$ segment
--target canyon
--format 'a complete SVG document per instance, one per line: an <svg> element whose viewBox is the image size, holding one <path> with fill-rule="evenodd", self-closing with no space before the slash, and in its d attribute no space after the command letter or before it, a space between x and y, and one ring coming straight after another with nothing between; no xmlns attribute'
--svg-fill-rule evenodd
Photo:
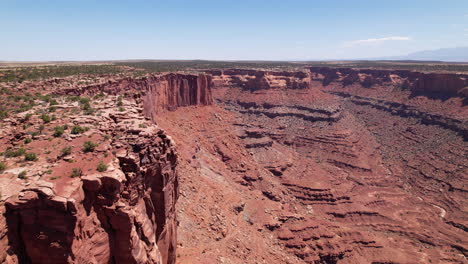
<svg viewBox="0 0 468 264"><path fill-rule="evenodd" d="M0 140L4 152L22 147L33 152L46 151L34 162L24 162L15 157L6 159L7 169L1 173L0 237L0 263L402 263L467 263L467 207L468 74L376 69L362 69L306 66L290 70L234 69L210 69L194 70L190 73L168 73L138 77L109 77L89 85L72 85L67 78L20 84L19 91L44 91L57 97L57 119L43 124L39 113L51 105L38 105L28 113L34 114L20 129L27 112L4 120ZM30 136L28 129L46 126L45 130L66 124L65 134L55 138L42 132L25 147L22 142ZM92 101L93 115L88 112L74 97L98 98ZM88 152L79 148L87 139L99 143L95 151ZM62 156L59 149L66 145L72 146L72 157ZM88 127L87 131L79 135L71 134L71 126ZM80 167L84 173L73 177L67 177L72 167ZM26 179L18 179L17 175L26 168L32 174ZM95 170L101 160L109 167L104 171Z"/></svg>

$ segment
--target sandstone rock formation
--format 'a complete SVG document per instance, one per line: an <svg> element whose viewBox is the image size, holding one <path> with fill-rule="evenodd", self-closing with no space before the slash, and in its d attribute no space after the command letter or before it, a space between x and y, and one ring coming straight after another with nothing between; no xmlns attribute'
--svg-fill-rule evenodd
<svg viewBox="0 0 468 264"><path fill-rule="evenodd" d="M116 106L117 96L108 96L104 99L96 100L92 107L99 115L83 115L76 111L67 111L75 106L64 99L58 99L62 104L54 113L62 118L50 122L50 126L67 125L65 134L55 139L56 143L49 144L46 135L39 135L25 148L38 154L39 158L24 165L17 158L7 159L7 170L1 172L2 186L0 190L2 195L0 205L1 243L0 263L175 263L176 256L177 226L175 207L178 195L177 155L173 141L166 133L143 116L143 108L132 99L122 99L122 105L126 110L119 111ZM15 148L27 135L23 133L15 134L17 121L10 119L4 122L5 126L0 135L2 146ZM98 142L96 150L89 152L80 149L85 139ZM33 117L30 121L31 127L38 127L42 122L41 118ZM84 134L66 132L73 127L86 128ZM60 154L64 146L70 146L71 158ZM95 170L100 160L107 164L103 171ZM16 174L21 170L28 171L28 177L18 178Z"/></svg>
<svg viewBox="0 0 468 264"><path fill-rule="evenodd" d="M304 89L310 87L310 76L308 72L304 71L267 71L259 70L237 69L229 69L227 70L209 70L205 71L213 76L213 83L215 87L241 87L247 90L278 89Z"/></svg>
<svg viewBox="0 0 468 264"><path fill-rule="evenodd" d="M178 142L185 142L180 148L184 178L181 214L183 220L179 230L183 239L180 251L182 263L190 263L195 258L199 264L214 259L235 263L254 262L313 263L466 263L466 186L466 123L468 112L458 91L450 83L445 87L430 82L421 88L417 77L407 82L419 88L408 89L402 86L412 76L393 76L381 71L363 73L352 69L341 70L326 68L323 73L313 73L309 88L299 89L286 86L268 86L257 82L260 88L246 88L249 77L237 83L221 71L213 72L214 85L213 94L221 109L217 105L206 109L178 109L168 117L160 116L158 121ZM239 71L233 76L248 76L254 71ZM204 244L214 245L209 247L198 245L196 237L203 237ZM263 241L256 247L249 241ZM215 212L213 221L205 216ZM454 74L449 79L465 78ZM203 195L197 194L201 187ZM195 198L197 205L191 204Z"/></svg>
<svg viewBox="0 0 468 264"><path fill-rule="evenodd" d="M455 96L461 96L466 98L462 90L468 86L468 74L427 73L405 70L389 70L367 69L337 68L325 67L309 67L312 76L312 80L319 81L325 86L333 82L340 82L345 86L357 83L365 87L370 87L374 85L390 85L410 90L413 96L418 95L424 95L436 98L440 97L445 98Z"/></svg>
<svg viewBox="0 0 468 264"><path fill-rule="evenodd" d="M77 88L73 87L59 91L57 92L63 94L86 95L93 95L102 92L110 94L128 95L135 98L142 103L145 111L145 115L154 120L157 113L168 110L174 110L178 107L192 105L208 105L213 103L211 92L211 76L202 74L197 75L169 73L171 74L155 75L138 79L132 78L127 78L111 81L101 84Z"/></svg>

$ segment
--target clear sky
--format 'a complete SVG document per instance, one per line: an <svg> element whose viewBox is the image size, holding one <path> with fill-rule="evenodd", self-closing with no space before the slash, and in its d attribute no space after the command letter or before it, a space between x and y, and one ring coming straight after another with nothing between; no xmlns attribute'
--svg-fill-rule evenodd
<svg viewBox="0 0 468 264"><path fill-rule="evenodd" d="M0 60L99 60L122 59L174 59L283 60L342 59L403 55L415 51L451 47L468 46L468 0L294 0L191 0L144 1L98 0L0 0Z"/></svg>

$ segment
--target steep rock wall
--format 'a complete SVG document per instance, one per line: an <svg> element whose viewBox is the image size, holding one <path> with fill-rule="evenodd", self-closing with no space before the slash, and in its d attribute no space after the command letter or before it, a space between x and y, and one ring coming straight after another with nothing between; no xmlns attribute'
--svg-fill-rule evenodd
<svg viewBox="0 0 468 264"><path fill-rule="evenodd" d="M61 94L84 95L93 95L102 92L110 94L115 94L128 95L135 98L143 103L144 111L147 116L154 120L155 114L169 110L174 110L178 107L193 105L209 105L213 103L211 92L211 87L212 81L210 75L202 74L196 75L171 73L163 75L154 75L137 79L131 78L127 78L111 81L101 84L78 88L70 88L59 91Z"/></svg>
<svg viewBox="0 0 468 264"><path fill-rule="evenodd" d="M315 81L321 81L325 87L332 82L340 82L345 86L353 84L359 84L365 87L370 87L374 85L384 85L388 84L400 87L404 89L409 89L413 95L424 95L429 97L440 98L456 97L457 96L467 98L468 82L468 74L427 73L405 70L388 70L366 69L339 68L321 67L310 67L311 78Z"/></svg>
<svg viewBox="0 0 468 264"><path fill-rule="evenodd" d="M255 91L253 90L272 89L305 89L310 87L310 76L308 72L298 71L266 71L258 70L236 69L229 69L227 70L209 70L205 71L213 76L213 81L214 87L232 87L230 86L240 87L246 90Z"/></svg>
<svg viewBox="0 0 468 264"><path fill-rule="evenodd" d="M0 237L1 244L5 246L4 251L0 256L0 263L175 263L176 237L176 222L175 204L178 197L177 156L173 142L163 131L154 125L146 128L128 127L129 120L136 121L139 117L121 113L115 113L100 117L103 129L115 136L111 144L115 157L108 170L104 172L71 179L67 186L57 187L51 182L41 180L33 182L22 190L18 194L7 199L1 210L4 214L0 222L5 224ZM67 189L60 191L56 188Z"/></svg>

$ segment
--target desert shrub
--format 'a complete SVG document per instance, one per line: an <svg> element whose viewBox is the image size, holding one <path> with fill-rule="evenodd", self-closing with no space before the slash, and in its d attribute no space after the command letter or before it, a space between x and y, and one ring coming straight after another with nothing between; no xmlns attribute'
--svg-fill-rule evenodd
<svg viewBox="0 0 468 264"><path fill-rule="evenodd" d="M24 140L24 144L28 144L33 141L32 140L31 138L27 138Z"/></svg>
<svg viewBox="0 0 468 264"><path fill-rule="evenodd" d="M33 114L29 113L28 114L27 113L21 121L24 122L22 123L29 121Z"/></svg>
<svg viewBox="0 0 468 264"><path fill-rule="evenodd" d="M25 154L26 150L24 148L20 148L16 150L11 149L7 149L4 153L4 156L8 158L13 157L18 157L24 154Z"/></svg>
<svg viewBox="0 0 468 264"><path fill-rule="evenodd" d="M42 114L40 118L42 119L44 123L49 123L51 121L51 117L50 116L46 114Z"/></svg>
<svg viewBox="0 0 468 264"><path fill-rule="evenodd" d="M58 104L57 100L53 99L49 100L49 105L51 106L58 105Z"/></svg>
<svg viewBox="0 0 468 264"><path fill-rule="evenodd" d="M62 148L61 153L62 158L64 156L70 155L72 151L72 148L69 146Z"/></svg>
<svg viewBox="0 0 468 264"><path fill-rule="evenodd" d="M73 126L71 130L71 134L79 134L85 132L87 129L83 127L76 125L74 126Z"/></svg>
<svg viewBox="0 0 468 264"><path fill-rule="evenodd" d="M102 172L106 171L108 167L106 164L101 161L101 163L100 161L97 167L97 171Z"/></svg>
<svg viewBox="0 0 468 264"><path fill-rule="evenodd" d="M0 162L0 172L2 172L7 168L6 163L2 162Z"/></svg>
<svg viewBox="0 0 468 264"><path fill-rule="evenodd" d="M93 98L94 99L99 99L105 97L105 94L103 92L99 92L101 93L95 95Z"/></svg>
<svg viewBox="0 0 468 264"><path fill-rule="evenodd" d="M86 141L85 143L84 141L83 147L83 151L86 152L93 152L98 145L97 143L93 143L92 141Z"/></svg>
<svg viewBox="0 0 468 264"><path fill-rule="evenodd" d="M19 173L18 176L19 179L27 179L27 172L25 171L23 171Z"/></svg>
<svg viewBox="0 0 468 264"><path fill-rule="evenodd" d="M24 156L25 161L35 161L39 158L37 158L37 154L33 153L25 153Z"/></svg>
<svg viewBox="0 0 468 264"><path fill-rule="evenodd" d="M63 135L66 128L66 126L56 126L55 125L54 130L53 136L55 137L59 137Z"/></svg>
<svg viewBox="0 0 468 264"><path fill-rule="evenodd" d="M72 178L78 177L82 175L82 169L80 168L73 168L70 176Z"/></svg>
<svg viewBox="0 0 468 264"><path fill-rule="evenodd" d="M120 107L117 109L121 112L125 111L125 108L121 107Z"/></svg>
<svg viewBox="0 0 468 264"><path fill-rule="evenodd" d="M117 101L117 106L120 106L118 107L123 106L122 96L118 96Z"/></svg>

